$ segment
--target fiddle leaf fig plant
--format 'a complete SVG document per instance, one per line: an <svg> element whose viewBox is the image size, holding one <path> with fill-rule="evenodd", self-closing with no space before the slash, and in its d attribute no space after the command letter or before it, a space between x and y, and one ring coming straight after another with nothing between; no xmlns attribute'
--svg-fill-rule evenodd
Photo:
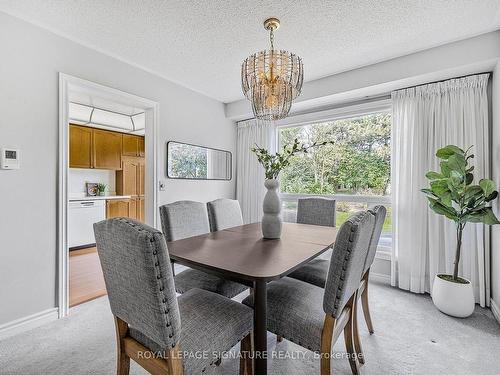
<svg viewBox="0 0 500 375"><path fill-rule="evenodd" d="M463 231L466 223L482 223L488 225L500 224L488 203L497 198L498 192L493 181L489 179L481 179L477 185L473 184L474 178L474 166L469 165L474 156L471 152L472 145L465 151L454 145L449 145L438 150L435 155L440 159L440 172L429 171L426 175L431 187L420 190L426 194L429 203L429 207L436 213L456 222L456 249L453 275L451 281L461 283L462 279L458 277L458 267L460 259Z"/></svg>
<svg viewBox="0 0 500 375"><path fill-rule="evenodd" d="M299 153L308 153L308 150L314 147L322 146L333 143L332 141L316 142L310 145L301 144L296 137L293 144L283 146L282 152L278 152L273 155L267 150L257 145L250 150L257 155L259 163L265 168L265 175L266 179L276 179L281 171L289 165L291 157Z"/></svg>

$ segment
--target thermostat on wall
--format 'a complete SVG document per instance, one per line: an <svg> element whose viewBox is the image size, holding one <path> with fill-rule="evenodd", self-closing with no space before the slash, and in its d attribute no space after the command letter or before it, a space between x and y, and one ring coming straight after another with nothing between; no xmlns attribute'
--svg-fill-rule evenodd
<svg viewBox="0 0 500 375"><path fill-rule="evenodd" d="M0 162L0 168L3 169L19 169L20 167L20 151L17 149L13 149L3 148L1 149Z"/></svg>

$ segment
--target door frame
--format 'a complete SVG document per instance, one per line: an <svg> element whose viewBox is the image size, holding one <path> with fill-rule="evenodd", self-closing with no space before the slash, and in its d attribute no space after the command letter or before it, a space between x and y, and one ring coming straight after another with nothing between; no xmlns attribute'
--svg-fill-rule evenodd
<svg viewBox="0 0 500 375"><path fill-rule="evenodd" d="M68 224L67 220L68 208L69 126L68 110L69 106L69 96L72 87L87 88L103 94L107 97L116 98L119 103L121 98L133 103L137 107L144 108L146 115L145 142L146 146L145 155L146 160L145 175L146 210L145 215L146 223L157 228L157 217L156 213L158 198L158 159L159 109L159 103L139 96L83 79L60 72L59 77L59 129L58 136L58 172L57 243L57 257L58 275L57 279L58 317L62 318L68 315L69 311L69 253L67 235Z"/></svg>

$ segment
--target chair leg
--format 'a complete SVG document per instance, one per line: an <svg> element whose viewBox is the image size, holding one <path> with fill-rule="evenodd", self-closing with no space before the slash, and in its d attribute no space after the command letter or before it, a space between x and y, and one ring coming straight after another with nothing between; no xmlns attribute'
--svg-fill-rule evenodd
<svg viewBox="0 0 500 375"><path fill-rule="evenodd" d="M130 367L130 358L125 352L123 345L123 339L127 336L128 332L128 324L119 318L115 316L114 318L115 322L116 335L117 345L117 375L129 375Z"/></svg>
<svg viewBox="0 0 500 375"><path fill-rule="evenodd" d="M361 365L365 363L358 329L358 318L357 320L358 314L358 297L357 292L356 292L353 304L353 307L351 311L351 315L353 328L353 336L354 346L356 353L356 355Z"/></svg>
<svg viewBox="0 0 500 375"><path fill-rule="evenodd" d="M359 369L358 362L356 358L356 353L354 348L353 335L352 312L351 313L349 319L344 329L344 339L349 362L351 369L353 375L359 375Z"/></svg>
<svg viewBox="0 0 500 375"><path fill-rule="evenodd" d="M330 362L331 358L331 354L333 333L336 323L336 319L329 315L326 315L322 331L321 340L321 346L320 369L320 375L330 375L331 368L331 364Z"/></svg>
<svg viewBox="0 0 500 375"><path fill-rule="evenodd" d="M374 334L374 330L370 313L368 299L368 285L369 269L366 273L365 278L365 286L363 291L361 295L361 297L363 312L367 327L370 334Z"/></svg>
<svg viewBox="0 0 500 375"><path fill-rule="evenodd" d="M239 375L253 375L253 360L251 354L253 351L253 335L251 331L241 342L240 353L240 366Z"/></svg>

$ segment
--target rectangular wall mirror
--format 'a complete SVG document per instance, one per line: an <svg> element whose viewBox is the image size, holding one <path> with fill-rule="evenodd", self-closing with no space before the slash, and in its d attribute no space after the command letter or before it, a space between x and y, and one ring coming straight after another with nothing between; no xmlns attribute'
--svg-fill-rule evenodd
<svg viewBox="0 0 500 375"><path fill-rule="evenodd" d="M195 145L171 141L167 142L167 177L174 179L188 179L211 180L231 180L232 176L232 152Z"/></svg>

